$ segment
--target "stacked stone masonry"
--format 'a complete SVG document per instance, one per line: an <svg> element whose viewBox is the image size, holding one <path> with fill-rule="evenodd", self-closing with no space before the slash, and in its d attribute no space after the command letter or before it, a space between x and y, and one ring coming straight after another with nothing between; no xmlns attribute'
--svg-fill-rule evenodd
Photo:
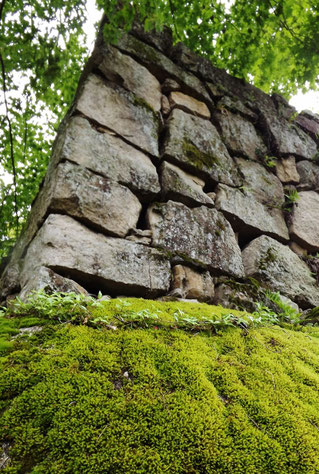
<svg viewBox="0 0 319 474"><path fill-rule="evenodd" d="M261 285L280 292L304 309L319 305L319 289L316 278L306 261L319 253L319 116L306 111L299 114L280 96L271 96L215 67L180 44L173 46L169 30L159 34L145 34L138 27L113 46L105 44L100 34L93 54L82 75L74 103L60 127L54 146L47 175L32 208L28 223L2 275L0 286L2 302L18 293L23 298L36 289L89 292L95 294L99 291L112 296L127 295L155 298L174 294L178 297L218 303L222 298L225 278L242 283L252 277Z"/></svg>

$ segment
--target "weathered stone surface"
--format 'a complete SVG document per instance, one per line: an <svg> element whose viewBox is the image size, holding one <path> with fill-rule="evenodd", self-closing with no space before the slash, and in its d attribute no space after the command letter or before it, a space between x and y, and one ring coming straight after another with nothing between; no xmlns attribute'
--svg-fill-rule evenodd
<svg viewBox="0 0 319 474"><path fill-rule="evenodd" d="M182 202L187 205L202 204L206 204L212 207L214 206L214 201L203 192L204 181L183 171L177 167L169 163L164 161L161 166L160 170L161 178L162 194L164 198Z"/></svg>
<svg viewBox="0 0 319 474"><path fill-rule="evenodd" d="M180 91L181 87L181 86L178 82L173 79L168 78L163 82L162 87L162 92L166 94L168 94L173 91Z"/></svg>
<svg viewBox="0 0 319 474"><path fill-rule="evenodd" d="M161 100L161 109L164 116L170 115L169 114L171 110L171 107L168 98L164 95L162 95Z"/></svg>
<svg viewBox="0 0 319 474"><path fill-rule="evenodd" d="M310 251L319 251L319 194L313 191L304 191L299 193L299 198L298 202L294 204L290 222L291 222L290 229L291 238L298 243L304 248Z"/></svg>
<svg viewBox="0 0 319 474"><path fill-rule="evenodd" d="M296 165L295 157L294 156L290 156L290 157L283 159L282 159L276 163L276 173L281 182L286 184L287 183L298 184L300 180L300 177L297 170Z"/></svg>
<svg viewBox="0 0 319 474"><path fill-rule="evenodd" d="M165 53L170 50L173 44L173 39L172 30L169 28L164 26L163 30L159 32L159 31L152 30L148 32L145 32L144 25L142 25L137 22L137 23L133 25L132 34L143 41L150 44Z"/></svg>
<svg viewBox="0 0 319 474"><path fill-rule="evenodd" d="M225 109L229 110L234 113L236 114L238 113L247 118L251 121L255 123L258 119L258 115L249 108L248 107L244 105L244 103L237 98L232 98L226 95L225 95L218 101L217 105L217 109L221 111Z"/></svg>
<svg viewBox="0 0 319 474"><path fill-rule="evenodd" d="M157 112L161 109L161 87L159 81L143 66L127 55L123 54L117 49L110 46L103 46L101 61L98 67L108 80L113 80L136 95L144 100Z"/></svg>
<svg viewBox="0 0 319 474"><path fill-rule="evenodd" d="M300 158L312 159L316 153L317 149L315 142L304 132L289 122L282 120L277 120L272 122L269 118L269 126L275 138L276 144L277 152L283 155L294 155Z"/></svg>
<svg viewBox="0 0 319 474"><path fill-rule="evenodd" d="M158 156L158 132L159 124L158 119L152 110L143 100L139 99L133 94L117 86L112 87L108 85L98 76L90 74L84 84L76 105L77 110L102 125L112 130L143 150L153 155Z"/></svg>
<svg viewBox="0 0 319 474"><path fill-rule="evenodd" d="M245 292L224 283L222 283L215 286L215 293L213 303L217 305L221 305L225 308L235 309L240 310L245 310L251 312L255 310L256 308L253 301L253 298Z"/></svg>
<svg viewBox="0 0 319 474"><path fill-rule="evenodd" d="M307 115L307 113L302 112L302 113L298 115L296 119L296 123L306 132L309 133L312 138L316 141L318 141L319 137L319 121L315 119L315 115L314 117Z"/></svg>
<svg viewBox="0 0 319 474"><path fill-rule="evenodd" d="M237 158L236 162L244 178L244 191L252 194L257 201L270 207L279 208L283 205L285 200L284 195L284 190L281 182L274 174L268 171L265 167L258 163L240 158Z"/></svg>
<svg viewBox="0 0 319 474"><path fill-rule="evenodd" d="M53 178L53 189L47 191L46 195L49 200L48 206L53 212L66 214L78 218L84 222L92 225L101 231L104 231L114 236L124 237L130 229L135 228L142 208L142 206L134 194L127 188L115 182L101 176L97 175L86 169L80 167L69 162L65 162L58 165ZM43 216L47 209L43 209Z"/></svg>
<svg viewBox="0 0 319 474"><path fill-rule="evenodd" d="M175 80L181 84L187 93L189 92L200 100L205 99L210 100L210 97L201 81L194 75L177 66L177 65L166 56L156 49L140 41L136 38L130 35L122 35L116 46L121 50L137 58L162 82L169 77Z"/></svg>
<svg viewBox="0 0 319 474"><path fill-rule="evenodd" d="M319 306L319 288L316 284L316 280L312 277L308 266L288 247L267 236L261 236L251 242L244 250L242 254L246 275L257 279L262 285L279 292L291 299L304 309L311 306Z"/></svg>
<svg viewBox="0 0 319 474"><path fill-rule="evenodd" d="M152 197L160 191L158 176L155 167L147 156L117 137L108 133L100 133L95 130L86 119L75 115L69 122L64 132L59 138L54 157L54 161L69 160L111 179L125 185L138 194L144 196Z"/></svg>
<svg viewBox="0 0 319 474"><path fill-rule="evenodd" d="M235 114L224 108L223 110L215 113L214 116L221 126L222 134L226 145L234 154L243 155L253 160L257 160L259 155L266 153L267 149L261 138L257 133L253 124L238 114Z"/></svg>
<svg viewBox="0 0 319 474"><path fill-rule="evenodd" d="M181 92L172 92L169 97L169 101L172 107L175 107L198 116L209 119L211 115L209 110L207 106L204 102L199 101L188 95L184 94Z"/></svg>
<svg viewBox="0 0 319 474"><path fill-rule="evenodd" d="M253 194L248 191L247 192L224 185L218 185L217 190L217 194L215 204L217 209L223 212L235 231L241 233L246 237L252 238L263 233L284 242L289 241L289 234L281 209L269 208L256 200Z"/></svg>
<svg viewBox="0 0 319 474"><path fill-rule="evenodd" d="M24 300L34 291L42 290L49 294L53 292L73 292L88 295L87 291L80 285L75 282L56 273L50 269L44 267L40 267L30 278L22 289L19 295L20 299Z"/></svg>
<svg viewBox="0 0 319 474"><path fill-rule="evenodd" d="M180 203L170 201L166 203L155 203L148 211L147 217L149 225L153 233L153 245L164 249L174 254L180 255L191 261L195 264L206 267L211 270L218 273L222 272L239 277L243 276L243 268L240 254L240 250L236 241L233 230L222 214L214 209L210 209L204 206L198 208L190 209Z"/></svg>
<svg viewBox="0 0 319 474"><path fill-rule="evenodd" d="M110 237L95 233L68 216L50 214L30 245L26 255L21 277L21 283L23 287L31 280L41 266L45 266L62 275L81 283L85 282L85 288L92 290L96 293L100 290L108 294L116 295L121 294L154 297L168 291L170 283L170 265L167 257L157 250L122 239Z"/></svg>
<svg viewBox="0 0 319 474"><path fill-rule="evenodd" d="M319 164L305 160L297 163L297 170L300 177L300 181L298 186L298 190L314 190L319 191Z"/></svg>
<svg viewBox="0 0 319 474"><path fill-rule="evenodd" d="M167 135L164 143L163 152L164 157L181 164L188 169L204 177L215 183L220 181L225 184L234 185L241 185L241 180L238 171L219 135L215 127L209 122L199 117L195 117L178 109L174 109L168 121L168 126Z"/></svg>
<svg viewBox="0 0 319 474"><path fill-rule="evenodd" d="M188 267L181 265L177 265L173 267L173 273L172 290L180 289L182 294L184 298L197 299L198 301L202 301L211 302L214 296L214 284L213 279L209 273L210 272L206 272L200 273Z"/></svg>
<svg viewBox="0 0 319 474"><path fill-rule="evenodd" d="M297 254L298 256L303 257L307 256L308 252L307 250L303 248L295 242L293 240L289 245L289 246L293 252Z"/></svg>
<svg viewBox="0 0 319 474"><path fill-rule="evenodd" d="M152 233L150 230L146 229L145 230L139 229L132 229L129 236L127 236L127 240L138 243L144 245L148 245L150 246L152 242Z"/></svg>
<svg viewBox="0 0 319 474"><path fill-rule="evenodd" d="M8 295L14 294L20 291L20 268L19 263L15 261L11 261L4 271L1 276L0 283L0 302L5 302Z"/></svg>

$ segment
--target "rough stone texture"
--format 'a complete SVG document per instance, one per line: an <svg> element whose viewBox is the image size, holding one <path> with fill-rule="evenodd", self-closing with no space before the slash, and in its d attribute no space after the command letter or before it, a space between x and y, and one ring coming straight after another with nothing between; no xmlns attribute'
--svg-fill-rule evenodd
<svg viewBox="0 0 319 474"><path fill-rule="evenodd" d="M292 123L288 122L287 120L275 118L270 116L267 121L270 130L273 135L275 143L275 150L281 155L294 155L300 158L312 159L317 152L317 148L316 144L311 137Z"/></svg>
<svg viewBox="0 0 319 474"><path fill-rule="evenodd" d="M160 190L156 168L148 157L116 136L106 132L102 133L95 130L86 119L76 116L71 118L63 134L60 135L56 147L56 151L53 158L54 161L65 160L73 161L78 164L104 176L127 186L133 191L147 197L154 197Z"/></svg>
<svg viewBox="0 0 319 474"><path fill-rule="evenodd" d="M0 281L0 299L8 301L22 289L22 296L37 288L96 292L100 289L107 294L170 298L178 295L210 300L213 289L212 278L218 275L220 284L231 276L237 289L244 272L240 249L258 235L267 233L250 243L243 252L251 270L250 260L260 249L258 268L252 271L263 284L284 292L305 307L318 304L318 290L310 273L315 271L319 282L318 262L309 262L310 271L294 251L301 255L319 250L319 193L319 168L317 157L319 117L306 111L296 117L295 109L277 94L269 96L242 80L230 76L181 44L172 47L172 34L167 30L162 33L146 33L136 24L131 33L122 37L116 46L107 46L100 31L95 49L82 75L75 101L59 129L47 175L32 209L26 229L13 251ZM297 188L305 193L292 212L290 241L282 210L285 204L283 182L286 193ZM175 266L176 280L179 284L170 295L170 265ZM246 293L237 301L252 308L252 293ZM277 162L277 169L266 168L268 158ZM287 248L278 242L287 242Z"/></svg>
<svg viewBox="0 0 319 474"><path fill-rule="evenodd" d="M313 191L305 191L299 193L299 198L298 202L294 204L290 222L291 222L290 229L291 238L304 248L310 251L319 251L319 194Z"/></svg>
<svg viewBox="0 0 319 474"><path fill-rule="evenodd" d="M224 283L222 283L215 286L215 293L213 303L216 305L221 305L226 308L241 310L252 312L256 309L251 297L247 293Z"/></svg>
<svg viewBox="0 0 319 474"><path fill-rule="evenodd" d="M281 209L269 208L256 200L252 193L247 192L224 185L219 184L217 188L217 194L215 203L218 210L222 211L225 216L232 226L235 231L243 234L246 237L252 238L263 233L272 237L276 238L281 241L288 242L289 236L288 230Z"/></svg>
<svg viewBox="0 0 319 474"><path fill-rule="evenodd" d="M164 161L161 166L160 172L161 176L161 180L162 194L164 198L182 202L187 205L193 206L195 204L206 204L212 207L214 206L214 201L203 192L204 181L183 171L174 165Z"/></svg>
<svg viewBox="0 0 319 474"><path fill-rule="evenodd" d="M144 100L157 112L161 109L161 87L159 81L143 66L127 55L123 54L117 49L110 46L105 46L102 50L102 58L98 68L104 74L107 79L118 83L125 88Z"/></svg>
<svg viewBox="0 0 319 474"><path fill-rule="evenodd" d="M177 254L198 265L203 266L217 273L224 273L239 277L243 277L243 269L240 252L233 230L222 214L214 209L210 209L204 206L194 209L190 209L180 203L170 201L167 203L157 203L151 206L147 216L149 225L153 233L153 245L162 248L171 253Z"/></svg>
<svg viewBox="0 0 319 474"><path fill-rule="evenodd" d="M217 102L217 109L221 111L226 109L236 114L238 113L254 123L258 122L258 115L249 108L243 104L244 103L237 98L232 98L226 95L225 95ZM213 85L209 84L210 88Z"/></svg>
<svg viewBox="0 0 319 474"><path fill-rule="evenodd" d="M319 191L319 167L318 163L308 161L304 160L297 163L297 170L300 177L300 181L298 186L298 190L314 190Z"/></svg>
<svg viewBox="0 0 319 474"><path fill-rule="evenodd" d="M308 266L288 247L267 236L261 236L251 242L244 250L242 254L246 275L255 278L264 286L269 288L274 291L278 291L292 300L296 303L303 309L310 307L319 305L319 288L316 284L316 280L312 277Z"/></svg>
<svg viewBox="0 0 319 474"><path fill-rule="evenodd" d="M243 186L246 193L250 193L257 201L270 207L279 208L283 205L285 200L283 187L281 182L274 174L270 172L262 165L256 162L248 161L244 159L238 158L236 162L244 178Z"/></svg>
<svg viewBox="0 0 319 474"><path fill-rule="evenodd" d="M161 100L161 109L164 116L170 115L169 114L171 110L171 107L168 98L164 95L162 95Z"/></svg>
<svg viewBox="0 0 319 474"><path fill-rule="evenodd" d="M319 122L318 117L316 120L316 116L309 116L307 113L303 112L302 113L298 115L296 119L296 123L316 141L318 142L319 138Z"/></svg>
<svg viewBox="0 0 319 474"><path fill-rule="evenodd" d="M146 33L143 26L137 23L133 26L132 34L143 41L153 46L161 51L165 53L171 49L173 44L173 36L172 32L169 28L164 26L163 30L159 32L153 30Z"/></svg>
<svg viewBox="0 0 319 474"><path fill-rule="evenodd" d="M3 299L4 303L6 299L9 295L18 293L20 290L20 266L18 262L12 261L5 269L1 277L0 282L0 302L1 304Z"/></svg>
<svg viewBox="0 0 319 474"><path fill-rule="evenodd" d="M135 228L142 208L142 206L134 194L127 188L117 183L89 171L71 163L67 162L58 165L55 173L54 182L54 186L50 193L46 192L46 196L50 198L48 206L53 212L66 214L75 217L88 224L93 226L99 230L114 236L124 237L130 229Z"/></svg>
<svg viewBox="0 0 319 474"><path fill-rule="evenodd" d="M173 267L173 275L172 290L180 289L182 294L184 298L189 299L196 299L199 301L212 302L214 295L214 284L213 279L209 273L209 272L200 273L188 267L181 265L177 265Z"/></svg>
<svg viewBox="0 0 319 474"><path fill-rule="evenodd" d="M28 249L21 277L21 286L24 287L38 271L39 267L45 266L62 275L80 282L84 279L86 288L94 288L96 292L100 290L109 293L154 297L168 291L170 283L170 266L168 258L160 251L125 240L94 233L70 217L66 216L51 214L47 219Z"/></svg>
<svg viewBox="0 0 319 474"><path fill-rule="evenodd" d="M73 292L88 295L87 291L83 287L72 280L64 277L45 267L41 267L36 269L37 270L33 277L33 278L28 279L25 285L22 289L19 296L21 300L25 300L31 292L41 290L45 291L46 293L61 292Z"/></svg>
<svg viewBox="0 0 319 474"><path fill-rule="evenodd" d="M225 184L234 185L241 185L241 179L232 159L231 158L216 129L211 123L201 118L190 115L181 110L175 109L169 117L167 135L164 143L163 152L164 158L167 158L183 165L187 168L215 183L219 181Z"/></svg>
<svg viewBox="0 0 319 474"><path fill-rule="evenodd" d="M267 149L261 138L257 133L253 124L238 114L235 114L226 109L222 109L221 111L215 112L214 117L220 125L225 143L228 148L232 153L245 156L253 160L257 160L260 155L266 154Z"/></svg>
<svg viewBox="0 0 319 474"><path fill-rule="evenodd" d="M303 248L299 245L296 242L292 241L289 246L290 246L291 250L299 256L302 257L306 257L308 253L306 249Z"/></svg>
<svg viewBox="0 0 319 474"><path fill-rule="evenodd" d="M169 101L172 107L175 107L198 116L209 119L211 115L209 110L206 104L193 98L188 95L184 94L181 92L172 92L169 97Z"/></svg>
<svg viewBox="0 0 319 474"><path fill-rule="evenodd" d="M134 57L139 59L161 82L168 78L175 79L178 83L182 84L186 93L191 93L196 98L200 100L206 100L210 101L210 97L201 81L194 75L177 66L173 61L159 51L144 43L130 35L122 35L117 44L117 47L121 50L128 53Z"/></svg>
<svg viewBox="0 0 319 474"><path fill-rule="evenodd" d="M78 98L76 106L77 110L100 124L112 130L143 150L153 155L158 156L158 132L159 124L156 116L143 100L139 99L133 94L117 86L112 87L108 85L98 76L90 74L84 84L82 91Z"/></svg>
<svg viewBox="0 0 319 474"><path fill-rule="evenodd" d="M276 173L281 182L285 184L291 183L292 184L298 184L300 180L300 177L297 170L296 165L295 156L291 156L285 159L282 159L276 163Z"/></svg>

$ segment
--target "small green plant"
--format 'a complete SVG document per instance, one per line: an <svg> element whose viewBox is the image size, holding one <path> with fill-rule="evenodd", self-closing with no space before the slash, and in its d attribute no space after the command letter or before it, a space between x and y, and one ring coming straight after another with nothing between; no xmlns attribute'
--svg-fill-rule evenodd
<svg viewBox="0 0 319 474"><path fill-rule="evenodd" d="M265 295L268 299L274 303L280 308L281 312L278 312L278 317L279 317L281 321L285 321L290 323L293 324L298 323L300 320L300 313L294 308L289 304L284 302L279 292L272 292L269 290L265 290Z"/></svg>
<svg viewBox="0 0 319 474"><path fill-rule="evenodd" d="M72 292L68 293L58 292L49 295L42 290L30 294L24 302L18 298L7 308L3 310L3 314L8 317L24 317L29 316L63 322L85 323L92 315L92 309L101 305L100 300L89 296Z"/></svg>
<svg viewBox="0 0 319 474"><path fill-rule="evenodd" d="M290 204L293 204L299 201L300 197L300 196L297 190L293 189L295 190L288 191L290 192L287 194L285 194L286 201Z"/></svg>
<svg viewBox="0 0 319 474"><path fill-rule="evenodd" d="M262 303L258 302L256 305L256 310L253 314L252 323L253 321L255 326L259 325L270 324L277 324L280 322L279 318L277 314Z"/></svg>

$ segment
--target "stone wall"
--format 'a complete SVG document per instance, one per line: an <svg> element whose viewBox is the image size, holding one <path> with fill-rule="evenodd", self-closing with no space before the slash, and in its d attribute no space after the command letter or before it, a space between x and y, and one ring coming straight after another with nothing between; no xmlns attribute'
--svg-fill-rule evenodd
<svg viewBox="0 0 319 474"><path fill-rule="evenodd" d="M319 247L319 178L318 151L319 117L307 112L299 114L279 95L270 96L217 68L179 44L173 47L169 30L159 34L145 34L137 28L131 34L123 36L116 46L105 45L100 35L94 52L83 73L74 103L59 129L47 175L33 207L26 230L18 242L1 281L2 300L20 293L22 298L32 290L42 288L65 291L102 292L112 296L130 295L154 298L173 293L176 297L193 298L210 302L224 301L229 281L245 282L249 280L280 292L304 308L319 305L319 290L313 268Z"/></svg>

